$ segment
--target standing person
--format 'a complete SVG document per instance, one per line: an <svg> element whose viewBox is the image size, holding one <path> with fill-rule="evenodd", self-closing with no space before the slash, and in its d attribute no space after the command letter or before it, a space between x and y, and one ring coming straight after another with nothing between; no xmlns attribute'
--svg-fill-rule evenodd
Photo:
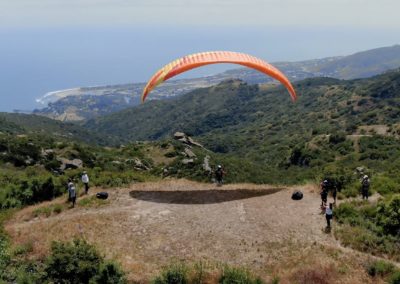
<svg viewBox="0 0 400 284"><path fill-rule="evenodd" d="M328 190L328 182L327 180L323 180L325 181L321 182L320 187L321 203L321 208L325 208L326 204L327 204Z"/></svg>
<svg viewBox="0 0 400 284"><path fill-rule="evenodd" d="M336 206L337 192L337 183L335 183L332 188L332 196L334 200L333 204L334 203Z"/></svg>
<svg viewBox="0 0 400 284"><path fill-rule="evenodd" d="M331 225L330 221L332 220L333 216L333 203L329 203L329 206L326 206L325 213L327 224L327 228L331 228Z"/></svg>
<svg viewBox="0 0 400 284"><path fill-rule="evenodd" d="M366 175L364 175L361 181L361 189L362 197L363 201L364 199L368 200L369 193L370 181L369 177Z"/></svg>
<svg viewBox="0 0 400 284"><path fill-rule="evenodd" d="M72 207L76 206L75 205L76 199L76 189L74 184L70 178L68 181L68 189L69 201L73 202L72 203Z"/></svg>
<svg viewBox="0 0 400 284"><path fill-rule="evenodd" d="M84 171L82 176L81 179L85 187L85 194L88 194L89 186L89 178L86 171Z"/></svg>
<svg viewBox="0 0 400 284"><path fill-rule="evenodd" d="M216 178L217 182L218 185L222 185L223 183L223 178L225 174L225 173L221 165L218 165L216 170L215 173Z"/></svg>

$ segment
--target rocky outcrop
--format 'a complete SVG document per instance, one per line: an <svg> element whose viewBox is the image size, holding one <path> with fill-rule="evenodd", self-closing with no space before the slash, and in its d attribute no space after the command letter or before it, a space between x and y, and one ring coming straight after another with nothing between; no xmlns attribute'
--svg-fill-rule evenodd
<svg viewBox="0 0 400 284"><path fill-rule="evenodd" d="M194 163L194 159L183 159L182 162L182 164L187 165L193 165Z"/></svg>
<svg viewBox="0 0 400 284"><path fill-rule="evenodd" d="M191 150L189 148L185 148L184 150L184 154L189 158L196 158L196 154Z"/></svg>
<svg viewBox="0 0 400 284"><path fill-rule="evenodd" d="M189 136L182 132L175 132L174 137L174 139L179 141L190 146L195 146L199 147L204 148L204 146L194 140Z"/></svg>
<svg viewBox="0 0 400 284"><path fill-rule="evenodd" d="M149 170L150 168L143 163L139 158L135 157L136 158L126 160L126 163L130 164L134 166L134 169L139 170Z"/></svg>
<svg viewBox="0 0 400 284"><path fill-rule="evenodd" d="M75 159L71 160L64 158L57 158L58 161L61 162L60 170L63 171L67 169L73 169L82 168L83 166L83 161L79 159Z"/></svg>

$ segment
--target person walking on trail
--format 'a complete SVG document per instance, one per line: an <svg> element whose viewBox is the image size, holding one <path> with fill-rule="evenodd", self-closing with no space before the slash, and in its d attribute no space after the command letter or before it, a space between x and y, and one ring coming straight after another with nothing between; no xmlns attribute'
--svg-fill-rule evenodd
<svg viewBox="0 0 400 284"><path fill-rule="evenodd" d="M364 199L368 200L369 194L370 180L368 176L366 175L364 175L361 181L361 191L363 201Z"/></svg>
<svg viewBox="0 0 400 284"><path fill-rule="evenodd" d="M321 208L323 208L325 207L327 203L328 193L328 180L323 180L325 181L321 182L320 188L321 202Z"/></svg>
<svg viewBox="0 0 400 284"><path fill-rule="evenodd" d="M218 185L222 185L223 183L223 178L225 174L225 173L221 165L218 165L216 170L215 173L216 180Z"/></svg>
<svg viewBox="0 0 400 284"><path fill-rule="evenodd" d="M334 200L333 204L334 203L336 206L337 192L337 185L336 182L332 188L332 196Z"/></svg>
<svg viewBox="0 0 400 284"><path fill-rule="evenodd" d="M326 206L325 213L327 224L327 228L331 228L331 221L333 218L333 203L329 203L329 206Z"/></svg>
<svg viewBox="0 0 400 284"><path fill-rule="evenodd" d="M70 178L68 181L68 193L69 199L68 199L71 203L72 201L72 207L74 208L76 201L76 189L74 184Z"/></svg>
<svg viewBox="0 0 400 284"><path fill-rule="evenodd" d="M85 194L88 194L89 186L89 178L86 171L84 171L82 175L81 179L85 187Z"/></svg>

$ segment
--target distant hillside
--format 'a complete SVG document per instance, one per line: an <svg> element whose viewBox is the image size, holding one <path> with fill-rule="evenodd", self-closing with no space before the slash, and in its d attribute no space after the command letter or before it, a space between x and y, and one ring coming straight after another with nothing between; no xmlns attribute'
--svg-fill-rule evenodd
<svg viewBox="0 0 400 284"><path fill-rule="evenodd" d="M333 61L318 65L312 69L323 74L328 74L326 76L343 79L350 79L370 77L384 72L390 69L394 69L400 67L400 45L395 45L395 46L379 48L361 52L359 52L349 56L343 57Z"/></svg>
<svg viewBox="0 0 400 284"><path fill-rule="evenodd" d="M36 134L46 136L51 136L66 140L71 140L84 142L94 144L108 144L112 143L112 139L93 133L85 129L78 125L70 123L65 123L37 115L22 114L10 113L0 113L0 132L12 134Z"/></svg>
<svg viewBox="0 0 400 284"><path fill-rule="evenodd" d="M92 118L115 112L139 104L140 98L144 83L122 85L71 89L63 91L53 92L38 100L45 104L49 103L48 107L35 111L35 113L64 121L78 121ZM285 73L292 81L296 81L314 77L331 77L341 79L348 79L369 77L400 66L400 45L375 49L341 57L334 57L296 62L278 62L273 64ZM196 89L212 86L222 81L234 78L253 84L273 82L272 80L264 75L251 69L241 68L230 70L216 75L201 78L169 81L156 88L148 98L155 100L170 98L184 94Z"/></svg>
<svg viewBox="0 0 400 284"><path fill-rule="evenodd" d="M305 143L315 139L322 139L326 135L341 133L348 135L357 135L364 132L376 131L376 128L367 126L383 125L388 135L398 135L400 112L400 71L398 70L368 79L346 81L328 78L313 78L298 82L295 86L300 98L296 103L291 103L288 95L283 87L258 86L239 81L226 81L216 86L196 90L182 97L167 101L154 101L113 114L88 121L85 126L94 131L117 136L123 141L157 139L168 136L179 130L199 137L208 148L217 152L244 155L256 160L280 163L289 157L294 146L303 147Z"/></svg>

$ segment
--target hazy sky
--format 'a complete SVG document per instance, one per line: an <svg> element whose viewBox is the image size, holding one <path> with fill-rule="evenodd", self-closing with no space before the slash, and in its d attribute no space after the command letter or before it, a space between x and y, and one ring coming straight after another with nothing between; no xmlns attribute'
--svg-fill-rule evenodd
<svg viewBox="0 0 400 284"><path fill-rule="evenodd" d="M367 49L400 43L400 1L396 0L240 0L141 0L0 0L0 111L10 111L14 109L32 109L36 98L50 91L72 87L146 81L160 67L177 57L190 53L207 50L231 50L251 53L268 61L298 60L348 54ZM196 76L218 72L221 68L205 68L188 75Z"/></svg>

